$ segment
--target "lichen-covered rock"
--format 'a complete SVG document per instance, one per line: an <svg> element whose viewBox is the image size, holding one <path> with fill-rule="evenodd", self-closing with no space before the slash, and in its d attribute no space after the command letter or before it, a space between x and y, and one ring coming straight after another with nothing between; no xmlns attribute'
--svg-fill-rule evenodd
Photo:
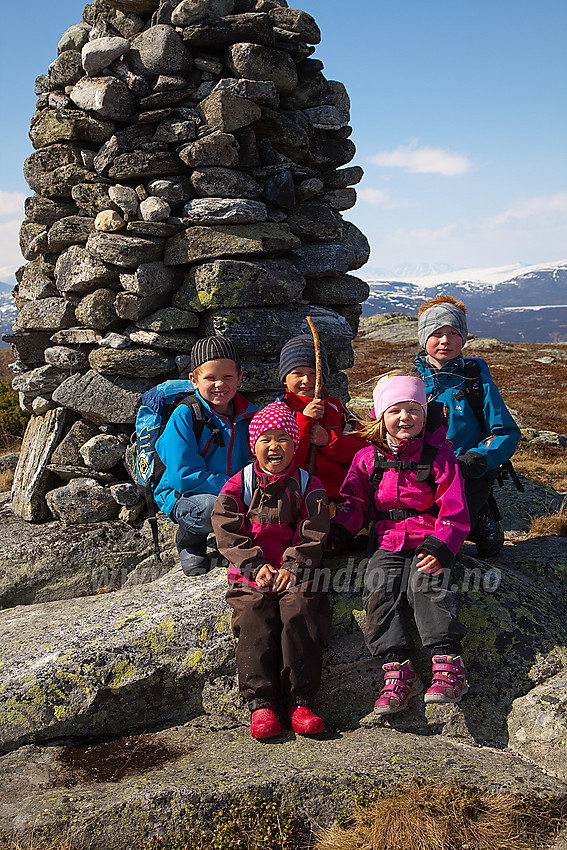
<svg viewBox="0 0 567 850"><path fill-rule="evenodd" d="M59 142L81 140L96 144L101 144L107 141L112 135L114 131L114 123L95 116L85 114L82 110L70 109L47 109L39 117L37 121L30 130L30 139L33 145L37 149Z"/></svg>
<svg viewBox="0 0 567 850"><path fill-rule="evenodd" d="M135 378L141 375L152 377L169 373L175 371L175 363L173 359L150 349L145 349L134 347L118 350L110 348L98 348L93 350L88 357L91 368L100 373L110 375L120 375Z"/></svg>
<svg viewBox="0 0 567 850"><path fill-rule="evenodd" d="M86 466L98 471L107 471L111 469L123 458L126 448L125 441L112 434L96 434L85 442L79 449L79 453Z"/></svg>
<svg viewBox="0 0 567 850"><path fill-rule="evenodd" d="M520 754L539 766L547 773L567 782L567 728L566 724L567 710L567 671L563 670L526 694L515 699L508 717L509 746L511 750Z"/></svg>
<svg viewBox="0 0 567 850"><path fill-rule="evenodd" d="M54 517L65 524L71 524L75 525L100 522L114 518L118 512L118 507L107 488L90 478L75 478L65 486L50 491L45 497L49 508Z"/></svg>
<svg viewBox="0 0 567 850"><path fill-rule="evenodd" d="M49 475L47 467L51 454L61 437L65 423L66 411L60 407L49 411L43 416L32 417L24 435L12 487L12 509L15 515L29 522L41 522L49 515L45 499Z"/></svg>
<svg viewBox="0 0 567 850"><path fill-rule="evenodd" d="M300 241L292 234L287 226L273 223L261 223L249 225L218 225L206 227L195 226L173 237L167 242L164 256L166 265L176 266L224 256L253 255L259 256L286 252L300 247Z"/></svg>
<svg viewBox="0 0 567 850"><path fill-rule="evenodd" d="M117 315L114 308L114 304L116 296L114 292L108 289L97 289L97 290L84 296L76 307L75 314L78 321L85 326L95 329L103 329L117 323Z"/></svg>
<svg viewBox="0 0 567 850"><path fill-rule="evenodd" d="M135 38L127 55L127 61L133 70L149 79L154 78L162 74L171 75L188 73L192 65L192 58L178 33L169 26L159 25L149 28Z"/></svg>
<svg viewBox="0 0 567 850"><path fill-rule="evenodd" d="M63 298L49 297L35 301L31 301L21 307L15 325L16 330L33 331L53 331L72 326L75 321L75 310L73 305Z"/></svg>
<svg viewBox="0 0 567 850"><path fill-rule="evenodd" d="M199 312L206 309L226 307L241 307L274 304L285 304L297 300L301 294L305 285L305 280L297 271L294 265L288 260L251 262L223 259L194 266L173 298L173 304L180 308Z"/></svg>
<svg viewBox="0 0 567 850"><path fill-rule="evenodd" d="M95 258L104 262L127 268L134 268L143 263L160 260L162 252L162 241L121 234L96 232L92 234L87 241L87 249Z"/></svg>
<svg viewBox="0 0 567 850"><path fill-rule="evenodd" d="M296 66L290 55L283 51L257 44L242 42L230 46L227 51L226 64L236 77L273 82L277 91L282 94L292 91L296 86L298 81Z"/></svg>
<svg viewBox="0 0 567 850"><path fill-rule="evenodd" d="M143 392L150 387L152 382L142 378L134 379L104 376L90 369L86 374L75 374L65 379L53 393L53 401L75 411L85 418L97 423L105 422L130 424L134 422Z"/></svg>
<svg viewBox="0 0 567 850"><path fill-rule="evenodd" d="M184 207L183 212L184 219L193 224L215 224L219 223L234 224L249 224L267 221L268 214L266 205L258 201L235 198L199 198L191 201Z"/></svg>

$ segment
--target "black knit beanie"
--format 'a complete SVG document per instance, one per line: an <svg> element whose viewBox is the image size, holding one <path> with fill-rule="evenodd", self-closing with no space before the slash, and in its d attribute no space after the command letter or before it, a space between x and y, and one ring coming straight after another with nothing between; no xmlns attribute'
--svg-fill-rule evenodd
<svg viewBox="0 0 567 850"><path fill-rule="evenodd" d="M221 335L215 335L198 340L193 346L191 350L191 369L192 373L199 365L211 360L226 359L233 360L240 369L240 363L237 351L231 340Z"/></svg>
<svg viewBox="0 0 567 850"><path fill-rule="evenodd" d="M291 338L283 347L280 354L279 373L280 380L284 382L288 373L297 367L306 366L315 369L315 354L313 338L309 333ZM329 370L326 351L322 341L320 345L322 376L324 382L328 381L329 375Z"/></svg>

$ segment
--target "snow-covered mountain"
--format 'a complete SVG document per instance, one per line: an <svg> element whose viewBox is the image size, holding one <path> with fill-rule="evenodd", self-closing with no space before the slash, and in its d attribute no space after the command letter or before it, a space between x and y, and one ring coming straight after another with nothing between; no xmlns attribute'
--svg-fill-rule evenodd
<svg viewBox="0 0 567 850"><path fill-rule="evenodd" d="M519 265L487 269L471 269L431 274L427 276L412 276L405 280L389 279L369 281L370 295L363 307L363 316L386 312L404 312L415 316L421 303L441 294L450 294L466 303L469 332L478 335L496 337L504 341L525 342L550 341L567 341L567 261L557 263L525 267Z"/></svg>

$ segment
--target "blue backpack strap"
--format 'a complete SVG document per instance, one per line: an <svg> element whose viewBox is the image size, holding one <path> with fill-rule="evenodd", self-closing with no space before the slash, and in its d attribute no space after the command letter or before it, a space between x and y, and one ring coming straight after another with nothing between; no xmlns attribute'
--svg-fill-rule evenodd
<svg viewBox="0 0 567 850"><path fill-rule="evenodd" d="M255 464L252 462L243 468L241 472L241 489L243 501L247 508L249 507L251 502L256 483L256 478L254 468Z"/></svg>
<svg viewBox="0 0 567 850"><path fill-rule="evenodd" d="M300 476L300 489L302 497L304 497L312 476L305 470L300 468L299 470Z"/></svg>

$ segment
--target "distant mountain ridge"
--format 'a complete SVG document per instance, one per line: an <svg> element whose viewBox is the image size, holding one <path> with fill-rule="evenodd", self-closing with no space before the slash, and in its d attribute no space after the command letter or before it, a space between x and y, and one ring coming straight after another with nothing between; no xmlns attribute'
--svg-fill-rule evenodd
<svg viewBox="0 0 567 850"><path fill-rule="evenodd" d="M468 270L431 275L427 277L414 277L413 281L383 280L369 281L371 295L363 305L363 315L390 312L404 312L415 316L421 303L442 294L450 294L466 303L469 332L477 335L495 337L503 341L520 342L535 342L567 340L567 261L558 263L519 268L514 276L506 277L511 268Z"/></svg>

